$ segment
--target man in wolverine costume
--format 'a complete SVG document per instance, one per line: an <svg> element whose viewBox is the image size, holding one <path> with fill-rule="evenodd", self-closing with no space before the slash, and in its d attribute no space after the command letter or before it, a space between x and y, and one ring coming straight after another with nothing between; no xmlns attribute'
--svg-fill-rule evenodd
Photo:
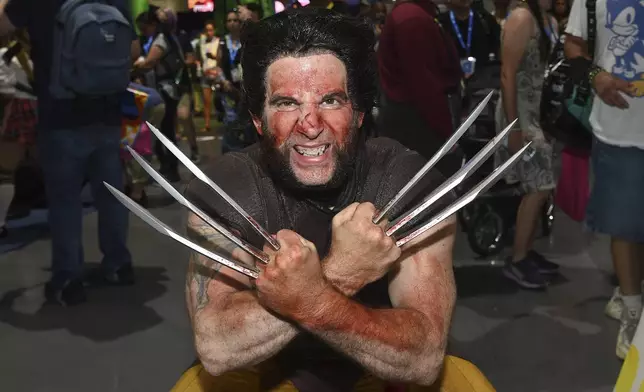
<svg viewBox="0 0 644 392"><path fill-rule="evenodd" d="M284 12L246 27L242 56L244 97L261 142L243 151L227 154L216 160L204 174L172 142L150 125L155 136L197 176L183 195L152 168L146 160L130 149L134 158L173 197L190 210L186 239L109 184L105 186L129 209L155 229L192 249L187 280L187 302L200 362L183 374L172 392L257 391L341 392L346 391L431 391L486 392L494 390L476 368L465 361L445 356L447 336L455 298L452 252L455 224L452 214L486 190L528 149L528 144L476 186L443 209L431 208L441 199L453 200L452 190L487 159L511 129L510 125L447 181L432 167L449 152L489 101L489 95L429 162L391 139L365 139L365 116L374 104L374 38L371 26L325 9L304 9ZM409 204L415 207L400 215Z"/></svg>
<svg viewBox="0 0 644 392"><path fill-rule="evenodd" d="M244 36L242 64L244 72L243 89L261 143L240 153L229 153L216 160L206 174L273 234L279 245L279 251L263 246L271 261L260 267L260 275L254 282L240 273L227 269L196 253L191 256L187 300L199 359L208 373L215 376L247 368L247 376L260 379L260 391L287 385L302 391L350 391L370 373L379 379L431 386L442 367L456 289L452 271L452 248L455 222L451 218L400 248L384 232L385 225L372 223L377 207L383 207L424 165L423 157L390 139L364 139L363 119L373 106L375 90L373 34L368 26L322 8L284 12L249 27ZM237 212L202 183L194 180L188 187L187 197L212 217L235 230L250 243L261 248L265 242ZM256 260L192 213L188 220L188 235L202 246L253 266ZM439 172L430 172L417 189L425 195L444 180Z"/></svg>

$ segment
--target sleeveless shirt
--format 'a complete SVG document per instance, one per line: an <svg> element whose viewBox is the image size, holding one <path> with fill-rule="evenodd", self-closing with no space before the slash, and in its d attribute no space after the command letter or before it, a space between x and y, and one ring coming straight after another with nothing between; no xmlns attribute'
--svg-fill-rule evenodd
<svg viewBox="0 0 644 392"><path fill-rule="evenodd" d="M315 244L321 261L327 255L331 244L331 223L333 216L353 202L371 202L380 210L419 171L426 162L424 158L395 141L387 138L368 139L358 152L353 169L344 186L332 201L322 202L311 199L282 188L271 177L262 160L261 151L257 143L243 151L225 154L214 161L205 172L218 185L245 209L254 219L271 233L276 233L282 229L292 230ZM302 332L272 359L280 368L280 380L289 379L300 391L323 392L349 391L364 373L360 365L345 355L336 351L324 342L306 331ZM264 241L241 216L218 195L199 180L192 180L187 189L187 197L209 215L228 227L238 230L243 238L261 249ZM431 170L392 210L387 217L390 221L409 209L443 182L444 178L437 170ZM386 276L364 287L353 299L367 306L375 308L392 308L388 293L388 280ZM423 220L424 216L413 221L411 226Z"/></svg>

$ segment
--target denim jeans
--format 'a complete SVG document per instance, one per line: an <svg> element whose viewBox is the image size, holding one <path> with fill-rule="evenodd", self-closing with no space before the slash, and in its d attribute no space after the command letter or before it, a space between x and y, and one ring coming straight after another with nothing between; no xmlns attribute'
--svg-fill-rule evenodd
<svg viewBox="0 0 644 392"><path fill-rule="evenodd" d="M119 157L121 131L119 126L96 125L71 129L41 129L38 136L38 145L43 171L49 210L49 221L52 245L52 283L62 285L66 280L81 277L83 261L82 234L82 213L81 190L85 178L89 179L94 200L98 213L99 246L103 254L102 267L107 271L113 271L127 263L131 263L131 256L126 245L128 226L128 210L104 187L103 180L118 189L123 190L123 171Z"/></svg>

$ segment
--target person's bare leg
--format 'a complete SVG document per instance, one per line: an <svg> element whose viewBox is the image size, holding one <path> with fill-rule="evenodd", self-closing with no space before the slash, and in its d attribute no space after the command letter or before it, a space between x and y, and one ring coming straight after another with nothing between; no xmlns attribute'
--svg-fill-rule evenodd
<svg viewBox="0 0 644 392"><path fill-rule="evenodd" d="M644 260L642 256L641 244L637 244L616 238L611 238L611 253L615 270L619 283L621 293L625 296L641 295L641 283L642 279L641 270L641 264Z"/></svg>
<svg viewBox="0 0 644 392"><path fill-rule="evenodd" d="M551 191L539 191L539 192L527 194L523 196L519 207L517 213L512 261L517 262L525 259L528 253L532 248L534 240L534 233L542 212L542 208Z"/></svg>
<svg viewBox="0 0 644 392"><path fill-rule="evenodd" d="M207 88L203 88L204 106L203 112L204 114L205 126L206 130L210 130L211 123L212 105L212 98L213 92L208 86Z"/></svg>

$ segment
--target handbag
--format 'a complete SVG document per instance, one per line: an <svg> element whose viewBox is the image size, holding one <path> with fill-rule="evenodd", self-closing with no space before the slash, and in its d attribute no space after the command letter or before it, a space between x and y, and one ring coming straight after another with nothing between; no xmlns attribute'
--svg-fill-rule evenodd
<svg viewBox="0 0 644 392"><path fill-rule="evenodd" d="M581 151L567 147L562 151L561 158L561 172L556 189L555 200L555 204L572 219L578 222L582 222L585 218L586 208L589 198L590 193L589 178L589 155L587 150Z"/></svg>
<svg viewBox="0 0 644 392"><path fill-rule="evenodd" d="M553 50L546 71L542 91L540 106L540 125L545 133L567 146L577 149L590 150L592 143L592 128L589 121L594 97L590 83L587 77L573 77L574 68L571 61L565 58L564 50L565 36L562 35ZM590 55L594 55L596 35L596 19L595 0L586 0L588 27L588 51Z"/></svg>

